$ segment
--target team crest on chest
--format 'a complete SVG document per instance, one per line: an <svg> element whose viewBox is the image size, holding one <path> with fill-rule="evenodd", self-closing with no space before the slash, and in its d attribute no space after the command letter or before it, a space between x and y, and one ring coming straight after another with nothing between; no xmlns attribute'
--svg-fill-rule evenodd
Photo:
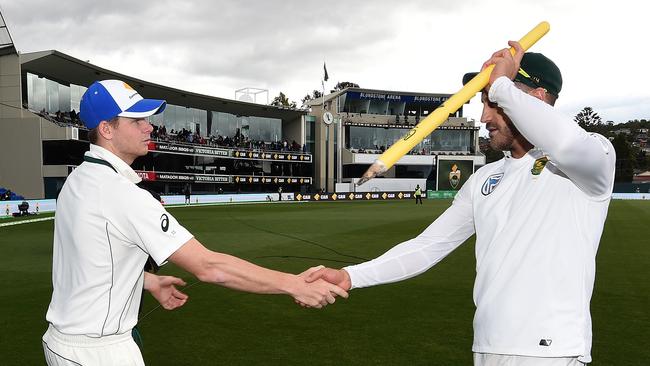
<svg viewBox="0 0 650 366"><path fill-rule="evenodd" d="M505 173L498 173L496 174L490 175L483 184L481 189L481 193L486 196L493 192L494 190L501 180L504 174Z"/></svg>
<svg viewBox="0 0 650 366"><path fill-rule="evenodd" d="M535 161L531 170L532 175L536 175L534 176L540 175L548 161L548 158L544 156L536 160Z"/></svg>

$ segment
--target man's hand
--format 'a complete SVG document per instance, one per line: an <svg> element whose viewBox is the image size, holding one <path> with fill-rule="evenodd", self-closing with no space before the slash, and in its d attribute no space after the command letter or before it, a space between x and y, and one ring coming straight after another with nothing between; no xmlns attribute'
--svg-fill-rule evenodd
<svg viewBox="0 0 650 366"><path fill-rule="evenodd" d="M317 305L311 305L300 300L294 296L294 300L298 305L309 308L312 307L320 308L328 304L333 304L335 301L335 295L341 296L347 299L348 295L347 292L342 289L334 284L329 283L323 280L314 283L317 279L317 278L307 281L307 277L308 278L314 273L318 271L327 268L322 265L318 265L320 266L312 267L301 273L297 276L305 280L307 284L315 283L312 285L325 286L334 286L330 288L333 290L329 295L324 292L324 298L327 302L321 302Z"/></svg>
<svg viewBox="0 0 650 366"><path fill-rule="evenodd" d="M321 308L329 304L334 304L336 295L344 298L348 298L348 293L344 290L336 285L323 280L316 279L311 282L306 282L304 277L305 273L314 269L311 269L297 276L297 286L290 293L296 303L304 307L310 307Z"/></svg>
<svg viewBox="0 0 650 366"><path fill-rule="evenodd" d="M328 282L336 285L346 291L350 290L351 286L351 280L349 274L345 270L341 269L338 270L330 268L319 266L323 268L315 267L309 270L316 269L308 274L306 278L306 282L312 282L317 280L322 279Z"/></svg>
<svg viewBox="0 0 650 366"><path fill-rule="evenodd" d="M511 54L509 49L505 48L494 53L491 58L484 63L481 69L482 70L493 64L494 68L490 75L489 82L485 90L487 92L495 80L502 76L505 76L512 80L516 77L520 67L520 63L524 54L524 50L518 42L514 41L509 41L508 43L515 51L514 55Z"/></svg>
<svg viewBox="0 0 650 366"><path fill-rule="evenodd" d="M186 284L182 279L171 276L159 276L146 272L145 273L144 286L145 290L149 291L152 295L161 305L161 306L167 310L172 310L181 306L184 305L188 298L188 295L178 290L175 286L185 286Z"/></svg>

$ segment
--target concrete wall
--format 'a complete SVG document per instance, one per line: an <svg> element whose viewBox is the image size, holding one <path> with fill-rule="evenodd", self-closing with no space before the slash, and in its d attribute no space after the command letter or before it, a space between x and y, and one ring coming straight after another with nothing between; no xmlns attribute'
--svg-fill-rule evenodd
<svg viewBox="0 0 650 366"><path fill-rule="evenodd" d="M42 199L44 195L43 177L41 169L42 165L42 145L40 141L40 124L38 116L31 118L0 118L0 128L2 132L0 136L0 186L10 189L14 192L30 199Z"/></svg>
<svg viewBox="0 0 650 366"><path fill-rule="evenodd" d="M409 179L403 178L399 179L383 178L376 178L369 181L360 186L355 186L356 182L360 179L354 178L351 183L347 183L347 187L342 183L337 185L337 192L365 192L388 191L395 191L414 192L417 185L420 185L424 192L426 185L426 179L422 178L415 178ZM343 189L347 188L347 190Z"/></svg>
<svg viewBox="0 0 650 366"><path fill-rule="evenodd" d="M42 146L40 138L40 118L29 112L23 110L21 101L22 97L20 78L21 69L18 54L0 55L0 104L0 154L0 185L28 198L39 199L44 197L43 179L41 170L42 164Z"/></svg>
<svg viewBox="0 0 650 366"><path fill-rule="evenodd" d="M311 114L316 116L315 129L315 162L314 166L315 184L315 189L324 189L329 192L334 191L334 158L335 154L334 147L334 123L327 125L323 122L323 109L319 106L314 107ZM327 138L329 131L329 140ZM326 146L326 141L328 142Z"/></svg>
<svg viewBox="0 0 650 366"><path fill-rule="evenodd" d="M0 119L9 118L20 118L22 111L21 99L22 99L20 78L21 70L19 60L19 56L16 54L0 55L0 102L2 103L0 106Z"/></svg>

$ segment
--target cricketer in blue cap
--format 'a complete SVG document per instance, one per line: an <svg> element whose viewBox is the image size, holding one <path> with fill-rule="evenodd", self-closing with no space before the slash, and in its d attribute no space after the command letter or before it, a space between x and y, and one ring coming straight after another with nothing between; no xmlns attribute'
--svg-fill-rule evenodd
<svg viewBox="0 0 650 366"><path fill-rule="evenodd" d="M94 82L83 95L80 104L80 117L86 127L93 129L97 127L101 121L108 121L116 117L143 118L163 112L166 106L165 100L145 99L127 83L119 80L105 80Z"/></svg>
<svg viewBox="0 0 650 366"><path fill-rule="evenodd" d="M81 99L80 115L89 130L90 149L84 155L84 161L67 177L58 197L53 244L52 267L52 297L46 316L48 327L42 339L44 355L48 366L76 365L145 366L142 354L136 343L139 339L136 327L143 289L149 292L165 309L170 310L184 305L189 297L177 288L186 284L182 279L171 276L160 276L143 271L147 262L160 266L169 261L188 271L202 281L247 292L290 295L300 305L319 308L335 302L335 296L347 297L347 292L325 281L306 283L303 276L269 270L233 256L208 250L167 211L160 201L138 186L143 177L130 166L137 158L148 154L153 128L146 118L164 110L165 101L144 99L127 84L116 80L106 80L92 84Z"/></svg>

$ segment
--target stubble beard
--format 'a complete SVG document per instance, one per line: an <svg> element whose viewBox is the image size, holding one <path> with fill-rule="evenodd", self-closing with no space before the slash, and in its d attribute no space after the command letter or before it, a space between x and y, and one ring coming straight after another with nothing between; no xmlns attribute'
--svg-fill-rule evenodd
<svg viewBox="0 0 650 366"><path fill-rule="evenodd" d="M495 138L490 138L490 146L493 150L502 151L511 151L515 138L521 134L519 132L511 121L507 118L506 125L502 128L497 130Z"/></svg>

